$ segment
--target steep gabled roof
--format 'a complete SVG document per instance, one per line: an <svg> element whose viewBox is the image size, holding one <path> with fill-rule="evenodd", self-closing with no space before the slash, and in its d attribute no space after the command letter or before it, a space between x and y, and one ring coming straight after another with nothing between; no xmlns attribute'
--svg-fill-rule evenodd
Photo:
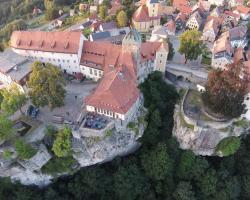
<svg viewBox="0 0 250 200"><path fill-rule="evenodd" d="M136 84L136 81L127 68L122 66L109 72L105 74L100 83L92 95L87 98L86 104L95 107L100 108L106 110L111 110L117 113L124 114L128 112L128 111L138 98L139 96L139 91Z"/></svg>
<svg viewBox="0 0 250 200"><path fill-rule="evenodd" d="M11 38L11 42L10 46L13 48L27 50L32 50L49 52L66 53L70 53L74 54L78 53L79 50L80 40L82 34L81 32L73 31L48 32L36 31L14 31L12 34Z"/></svg>

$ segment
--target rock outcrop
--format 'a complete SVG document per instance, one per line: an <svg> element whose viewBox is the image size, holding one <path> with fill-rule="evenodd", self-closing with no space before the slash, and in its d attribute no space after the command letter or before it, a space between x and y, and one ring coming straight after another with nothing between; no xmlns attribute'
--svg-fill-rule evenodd
<svg viewBox="0 0 250 200"><path fill-rule="evenodd" d="M228 137L233 136L239 136L243 134L246 134L250 132L250 122L245 122L244 126L237 123L242 119L234 119L229 122L225 123L221 122L222 123L214 123L208 122L210 123L200 125L196 123L197 124L189 124L187 123L193 120L185 121L188 116L183 117L179 105L176 105L174 117L174 121L173 136L176 137L180 145L180 148L185 149L189 149L193 151L196 155L210 156L214 155L221 156L216 151L216 147L221 140Z"/></svg>

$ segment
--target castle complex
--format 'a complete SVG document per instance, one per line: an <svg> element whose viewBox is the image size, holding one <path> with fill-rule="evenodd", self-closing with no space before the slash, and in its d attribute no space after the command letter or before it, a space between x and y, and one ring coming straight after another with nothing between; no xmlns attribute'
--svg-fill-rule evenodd
<svg viewBox="0 0 250 200"><path fill-rule="evenodd" d="M48 62L60 67L64 73L74 74L81 73L87 77L96 81L100 79L100 83L94 92L87 97L84 102L85 107L88 112L93 112L120 120L122 124L127 124L138 108L140 96L137 84L141 82L153 71L158 70L164 73L168 55L168 44L164 42L148 42L142 43L140 35L136 30L132 29L124 38L121 45L117 45L106 42L95 42L87 41L85 37L79 32L41 32L17 31L12 34L11 41L11 47L16 53L33 60L37 60L43 62Z"/></svg>

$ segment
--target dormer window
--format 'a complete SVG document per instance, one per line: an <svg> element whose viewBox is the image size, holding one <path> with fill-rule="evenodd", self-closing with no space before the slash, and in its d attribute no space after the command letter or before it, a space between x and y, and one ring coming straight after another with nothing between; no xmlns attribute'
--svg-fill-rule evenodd
<svg viewBox="0 0 250 200"><path fill-rule="evenodd" d="M21 40L19 40L21 39L17 40L16 44L17 44L18 47L21 43Z"/></svg>
<svg viewBox="0 0 250 200"><path fill-rule="evenodd" d="M51 45L51 48L54 48L56 45L56 41L53 41Z"/></svg>
<svg viewBox="0 0 250 200"><path fill-rule="evenodd" d="M42 48L44 41L42 40L39 45L40 48Z"/></svg>
<svg viewBox="0 0 250 200"><path fill-rule="evenodd" d="M69 42L67 42L64 47L66 49L70 48L69 47Z"/></svg>

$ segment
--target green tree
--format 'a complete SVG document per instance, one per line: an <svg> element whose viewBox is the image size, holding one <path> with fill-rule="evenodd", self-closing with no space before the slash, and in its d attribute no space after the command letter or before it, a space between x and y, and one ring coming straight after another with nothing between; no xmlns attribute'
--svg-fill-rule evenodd
<svg viewBox="0 0 250 200"><path fill-rule="evenodd" d="M199 184L198 185L201 191L202 196L203 194L203 199L208 199L210 197L214 196L216 193L217 185L218 179L217 181L216 171L212 169L209 169L204 176L199 180Z"/></svg>
<svg viewBox="0 0 250 200"><path fill-rule="evenodd" d="M180 159L178 163L177 172L177 176L181 179L185 179L189 180L193 177L190 177L192 172L195 161L195 154L191 151L184 151L181 155Z"/></svg>
<svg viewBox="0 0 250 200"><path fill-rule="evenodd" d="M248 199L246 198L250 197L250 175L245 175L247 176L242 177L242 188L243 192L242 190L242 196L245 198L243 199Z"/></svg>
<svg viewBox="0 0 250 200"><path fill-rule="evenodd" d="M3 97L3 100L1 104L1 109L8 114L12 114L18 110L23 114L22 109L21 109L25 104L27 100L27 99L24 93L20 91L20 90L16 84L12 84L10 88L3 89L1 93Z"/></svg>
<svg viewBox="0 0 250 200"><path fill-rule="evenodd" d="M0 140L4 140L12 138L15 132L14 128L13 127L13 122L8 119L5 115L1 114L0 115Z"/></svg>
<svg viewBox="0 0 250 200"><path fill-rule="evenodd" d="M99 14L100 18L104 20L106 18L107 14L107 6L103 5L99 7Z"/></svg>
<svg viewBox="0 0 250 200"><path fill-rule="evenodd" d="M148 186L147 181L141 172L135 164L131 164L133 165L125 166L120 166L119 169L115 172L114 177L114 190L118 199L127 200L133 200L137 199L147 191L149 187Z"/></svg>
<svg viewBox="0 0 250 200"><path fill-rule="evenodd" d="M56 107L59 107L64 105L64 100L66 92L64 88L65 84L65 81L63 77L62 73L57 67L52 65L52 64L47 63L44 65L40 62L34 62L32 68L32 72L29 79L28 83L27 83L30 90L29 91L29 95L31 99L33 104L38 107L42 107L47 105L52 109Z"/></svg>
<svg viewBox="0 0 250 200"><path fill-rule="evenodd" d="M44 5L46 10L45 11L45 19L47 20L51 20L55 19L58 15L58 11L56 7L56 2L53 0L44 0Z"/></svg>
<svg viewBox="0 0 250 200"><path fill-rule="evenodd" d="M57 157L66 157L70 155L71 149L71 141L72 133L70 128L66 127L58 131L57 135L52 148L53 151Z"/></svg>
<svg viewBox="0 0 250 200"><path fill-rule="evenodd" d="M220 141L218 145L216 147L216 152L223 155L224 156L228 156L233 154L238 151L238 150L240 147L241 143L241 139L238 137L230 137L226 138Z"/></svg>
<svg viewBox="0 0 250 200"><path fill-rule="evenodd" d="M238 117L243 113L245 106L243 105L244 97L247 92L248 85L249 85L250 77L249 73L246 71L243 72L244 67L242 63L240 63L227 65L227 70L214 70L210 71L206 85L206 89L202 96L203 102L207 106L213 111L217 113L220 113L229 118L233 118Z"/></svg>
<svg viewBox="0 0 250 200"><path fill-rule="evenodd" d="M142 165L147 175L148 176L153 179L158 180L164 180L169 173L172 168L173 164L173 162L169 157L166 144L159 143L155 149L151 151L147 152L147 151L143 154L141 159Z"/></svg>
<svg viewBox="0 0 250 200"><path fill-rule="evenodd" d="M168 40L167 40L169 48L169 51L167 60L172 60L175 53L173 46L173 44Z"/></svg>
<svg viewBox="0 0 250 200"><path fill-rule="evenodd" d="M195 194L192 188L192 184L191 186L190 182L183 182L183 181L178 184L176 189L174 193L173 194L173 198L176 200L195 200L196 198L195 199Z"/></svg>
<svg viewBox="0 0 250 200"><path fill-rule="evenodd" d="M201 35L202 36L200 32L195 30L187 30L179 36L180 44L179 50L178 50L180 54L185 56L185 62L186 64L188 60L194 60L198 58L198 56L202 55L203 54L205 50L205 46L202 41L201 39Z"/></svg>
<svg viewBox="0 0 250 200"><path fill-rule="evenodd" d="M15 144L15 148L17 153L19 157L20 158L24 160L28 159L35 155L36 154L36 150L29 144L25 143L23 140L19 139L17 140L16 140Z"/></svg>
<svg viewBox="0 0 250 200"><path fill-rule="evenodd" d="M128 18L126 12L122 10L117 14L116 21L117 19L117 24L119 27L123 27L127 26L128 22Z"/></svg>

